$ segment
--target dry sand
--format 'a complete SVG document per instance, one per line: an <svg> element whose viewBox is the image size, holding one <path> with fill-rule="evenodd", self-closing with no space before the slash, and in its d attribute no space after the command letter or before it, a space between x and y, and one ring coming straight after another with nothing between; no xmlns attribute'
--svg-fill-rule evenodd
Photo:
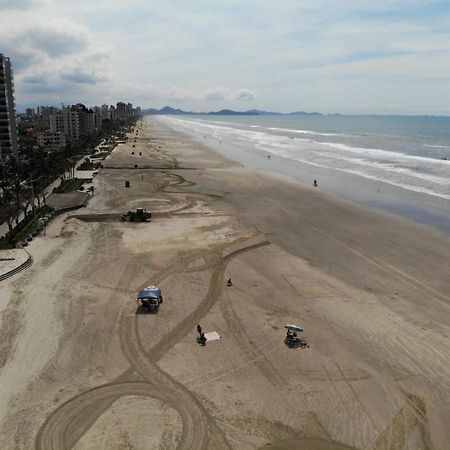
<svg viewBox="0 0 450 450"><path fill-rule="evenodd" d="M0 283L1 315L0 338L2 342L0 358L0 448L75 449L259 449L450 449L450 278L450 241L444 234L390 216L363 209L311 189L235 169L235 164L201 145L145 120L135 141L118 146L94 181L96 193L85 209L59 216L29 248L35 263L29 270ZM163 290L165 300L157 314L143 314L136 308L135 294L143 285L158 284ZM289 349L284 343L284 323L301 323L309 349ZM141 205L154 213L152 223L121 223L120 214ZM223 338L200 347L195 342L197 322L206 332L217 331ZM224 286L230 276L234 286Z"/></svg>

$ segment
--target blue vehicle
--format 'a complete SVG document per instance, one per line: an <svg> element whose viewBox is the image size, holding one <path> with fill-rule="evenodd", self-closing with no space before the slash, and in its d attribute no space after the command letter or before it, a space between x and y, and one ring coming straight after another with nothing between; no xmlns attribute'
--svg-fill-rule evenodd
<svg viewBox="0 0 450 450"><path fill-rule="evenodd" d="M155 309L159 308L159 306L163 301L163 297L161 291L158 287L154 286L148 286L140 291L137 298L138 303L143 309L148 310Z"/></svg>

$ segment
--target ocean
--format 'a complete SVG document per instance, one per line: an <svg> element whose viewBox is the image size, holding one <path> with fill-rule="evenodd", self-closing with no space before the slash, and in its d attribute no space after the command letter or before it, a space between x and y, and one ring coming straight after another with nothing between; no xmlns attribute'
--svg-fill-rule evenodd
<svg viewBox="0 0 450 450"><path fill-rule="evenodd" d="M450 233L450 117L378 116L346 116L340 115L318 116L157 116L159 120L172 128L186 133L250 168L309 185L316 179L320 189L366 206L381 209Z"/></svg>

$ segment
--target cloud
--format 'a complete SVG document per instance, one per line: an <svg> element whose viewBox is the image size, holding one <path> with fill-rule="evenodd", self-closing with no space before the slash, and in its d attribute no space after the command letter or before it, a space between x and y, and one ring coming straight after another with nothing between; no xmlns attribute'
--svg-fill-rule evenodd
<svg viewBox="0 0 450 450"><path fill-rule="evenodd" d="M213 104L215 108L235 107L251 101L254 108L286 111L297 109L328 111L382 112L383 104L397 105L397 113L426 108L428 112L446 111L450 102L450 22L450 2L441 0L353 0L349 3L330 0L266 0L230 0L226 2L168 0L127 0L126 4L118 0L79 0L70 2L51 0L0 0L0 50L12 58L18 103L41 101L81 101L88 104L105 101L112 103L122 99L146 106L182 105L183 109L206 110Z"/></svg>
<svg viewBox="0 0 450 450"><path fill-rule="evenodd" d="M255 97L255 95L251 90L243 88L236 93L235 92L234 98L237 100L253 100Z"/></svg>
<svg viewBox="0 0 450 450"><path fill-rule="evenodd" d="M133 101L146 102L170 101L175 102L184 102L193 98L193 94L184 89L172 84L159 84L135 82L120 80L121 81L115 80L111 89L110 94L115 98L126 98Z"/></svg>
<svg viewBox="0 0 450 450"><path fill-rule="evenodd" d="M87 27L67 18L53 13L45 7L46 1L26 2L28 9L21 11L10 8L2 11L0 15L0 33L1 51L11 58L15 77L16 99L19 104L23 103L22 97L35 100L47 97L49 102L58 103L69 96L75 100L76 87L79 96L90 97L89 87L111 79L107 62L114 50L111 45L99 43L97 38Z"/></svg>
<svg viewBox="0 0 450 450"><path fill-rule="evenodd" d="M208 101L224 101L229 94L228 92L229 91L224 88L212 88L214 89L209 89L204 95L204 99Z"/></svg>
<svg viewBox="0 0 450 450"><path fill-rule="evenodd" d="M234 91L228 88L222 87L217 87L207 90L205 93L201 98L202 98L208 101L222 101L245 100L252 100L255 98L255 94L251 90L244 88L239 89L238 91Z"/></svg>
<svg viewBox="0 0 450 450"><path fill-rule="evenodd" d="M96 84L102 81L106 81L107 79L106 77L98 74L94 71L88 72L81 69L77 69L71 72L65 72L60 75L61 79L72 82L80 84Z"/></svg>
<svg viewBox="0 0 450 450"><path fill-rule="evenodd" d="M13 10L18 10L22 11L33 8L37 6L43 5L45 2L42 0L0 0L0 11Z"/></svg>
<svg viewBox="0 0 450 450"><path fill-rule="evenodd" d="M0 17L0 39L3 48L13 56L16 52L21 53L34 53L36 58L41 57L58 58L77 53L81 53L91 45L95 48L95 40L93 36L86 27L82 26L64 18L47 17L36 11L24 12L13 11L4 13ZM35 63L32 59L29 63Z"/></svg>

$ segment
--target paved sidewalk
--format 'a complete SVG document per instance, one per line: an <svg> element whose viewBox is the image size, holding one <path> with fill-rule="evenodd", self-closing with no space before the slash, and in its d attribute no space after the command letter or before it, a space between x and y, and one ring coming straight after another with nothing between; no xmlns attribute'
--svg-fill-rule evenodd
<svg viewBox="0 0 450 450"><path fill-rule="evenodd" d="M76 191L77 192L61 193L57 194L53 193L48 196L46 203L47 205L52 207L57 210L72 209L80 207L85 206L89 198L87 194Z"/></svg>

